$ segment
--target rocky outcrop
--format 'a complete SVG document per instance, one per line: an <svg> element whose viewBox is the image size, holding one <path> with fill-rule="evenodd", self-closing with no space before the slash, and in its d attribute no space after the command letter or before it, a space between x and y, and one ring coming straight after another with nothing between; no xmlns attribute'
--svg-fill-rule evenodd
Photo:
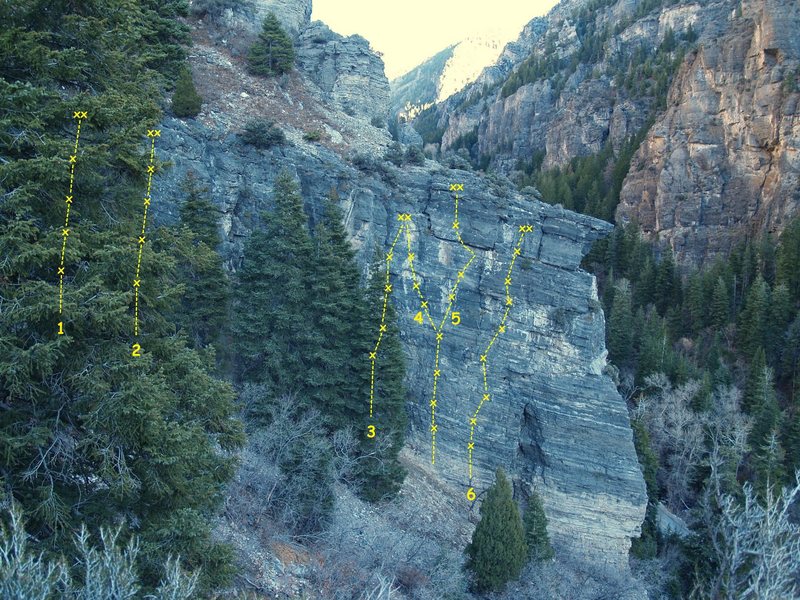
<svg viewBox="0 0 800 600"><path fill-rule="evenodd" d="M352 169L333 152L316 146L313 154L301 145L263 152L241 145L235 135L170 119L164 123L159 148L174 161L174 168L159 181L161 220L173 220L178 208L167 200L180 197L179 182L189 168L199 173L220 212L226 257L232 270L239 264L244 240L259 223L259 213L270 205L272 183L280 169L290 168L300 182L312 222L332 188L337 190L361 265L368 265L376 248L388 249L399 228L398 213L412 214L412 250L416 255L415 268L435 319L441 319L448 302L448 291L469 256L453 234L454 198L450 183L464 183L458 218L464 241L477 255L459 287L455 309L460 313L461 324L444 328L440 367L436 474L460 490L459 503L470 484L480 493L491 483L495 467L503 466L512 473L520 495L535 486L544 499L551 535L559 553L627 573L627 549L643 518L646 498L625 405L605 371L604 320L593 277L578 267L593 240L609 233L610 225L501 190L492 191L476 174L444 169L433 163L392 173L393 182ZM424 456L430 456L430 418L435 334L413 320L420 306L402 249L393 267L394 299L408 359L408 406L412 423L411 446ZM513 273L512 306L506 328L492 349L489 370L491 401L483 408L475 436L473 482L468 476L469 419L482 397L480 353L497 330L505 307L504 278L523 224L532 224Z"/></svg>
<svg viewBox="0 0 800 600"><path fill-rule="evenodd" d="M704 44L688 59L673 85L665 114L658 119L636 155L622 191L617 217L622 221L636 219L647 235L671 247L685 264L699 265L707 255L727 251L740 239L765 232L779 233L800 208L800 76L800 7L793 0L770 0L742 3L742 15L731 21L729 31L716 42Z"/></svg>
<svg viewBox="0 0 800 600"><path fill-rule="evenodd" d="M328 100L352 116L358 114L385 119L388 113L390 93L389 84L384 72L384 66L379 56L371 49L367 40L358 35L344 37L332 31L323 22L315 21L301 33L296 43L298 69L305 73L322 91Z"/></svg>
<svg viewBox="0 0 800 600"><path fill-rule="evenodd" d="M239 2L230 2L230 8L225 9L215 21L219 32L230 36L232 40L242 35L246 38L255 37L261 30L261 26L265 17L271 12L277 17L286 31L294 38L309 24L312 11L312 0L244 0Z"/></svg>

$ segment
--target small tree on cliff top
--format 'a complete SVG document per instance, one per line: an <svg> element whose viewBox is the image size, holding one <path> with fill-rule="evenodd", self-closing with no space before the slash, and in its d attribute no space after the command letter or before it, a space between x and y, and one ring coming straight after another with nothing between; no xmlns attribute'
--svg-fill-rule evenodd
<svg viewBox="0 0 800 600"><path fill-rule="evenodd" d="M258 40L251 46L248 57L249 69L251 73L259 75L272 76L283 74L291 70L295 59L295 53L291 39L281 26L278 20L273 13L269 13L264 21L262 31L259 35Z"/></svg>

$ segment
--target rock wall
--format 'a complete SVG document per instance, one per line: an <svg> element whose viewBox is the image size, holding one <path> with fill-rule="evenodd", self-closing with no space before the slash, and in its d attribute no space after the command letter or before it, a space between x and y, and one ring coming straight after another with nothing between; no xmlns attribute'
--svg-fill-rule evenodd
<svg viewBox="0 0 800 600"><path fill-rule="evenodd" d="M387 251L399 228L398 213L410 213L416 271L433 316L440 320L447 307L449 290L469 255L453 235L454 197L450 183L464 183L459 213L462 237L477 255L461 283L454 309L460 312L461 324L444 326L440 369L436 474L465 493L471 484L480 495L491 482L495 468L501 465L511 473L518 493L524 495L534 486L543 496L554 544L562 557L578 558L618 573L627 573L627 550L644 516L646 497L625 405L605 371L604 320L593 277L578 268L592 241L609 233L609 224L488 186L486 182L471 172L447 170L436 164L394 171L391 182L353 169L332 152L316 146L313 153L301 145L259 152L237 142L237 137L194 123L168 119L163 125L159 151L169 155L175 167L159 179L158 217L163 223L176 219L180 180L189 168L199 173L220 212L229 267L234 271L240 262L244 240L258 224L260 212L271 205L272 183L280 169L289 168L300 182L312 222L332 187L338 191L359 261L366 267L376 247ZM405 257L407 250L403 245L392 268L393 296L408 360L408 408L411 418L410 445L423 456L430 456L430 403L432 391L435 332L413 321L420 306ZM499 326L505 306L504 280L521 225L531 224L512 276L513 305L503 333L492 348L488 370L491 401L483 407L475 433L473 482L468 475L469 418L482 398L481 352Z"/></svg>
<svg viewBox="0 0 800 600"><path fill-rule="evenodd" d="M332 31L323 22L315 21L301 33L296 44L298 69L307 75L323 92L328 100L352 116L360 114L385 120L389 110L390 89L380 57L371 49L367 40L357 35L344 37Z"/></svg>
<svg viewBox="0 0 800 600"><path fill-rule="evenodd" d="M671 246L683 263L698 265L710 254L727 251L741 238L766 232L779 233L800 207L800 83L800 6L792 0L764 0L742 3L742 16L733 18L727 32L714 43L703 44L685 63L670 92L667 111L659 118L636 155L622 191L617 216L621 221L636 219L649 237Z"/></svg>

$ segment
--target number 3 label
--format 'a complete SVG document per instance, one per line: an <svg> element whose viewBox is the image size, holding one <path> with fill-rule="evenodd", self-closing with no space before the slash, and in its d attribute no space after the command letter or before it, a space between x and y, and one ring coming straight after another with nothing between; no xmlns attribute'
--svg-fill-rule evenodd
<svg viewBox="0 0 800 600"><path fill-rule="evenodd" d="M374 425L369 425L368 428L367 437L370 438L375 438L376 436L376 429Z"/></svg>

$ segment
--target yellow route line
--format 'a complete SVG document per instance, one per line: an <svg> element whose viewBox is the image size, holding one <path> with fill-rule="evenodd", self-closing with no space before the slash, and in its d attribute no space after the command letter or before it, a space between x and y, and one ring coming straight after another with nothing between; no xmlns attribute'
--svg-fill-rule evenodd
<svg viewBox="0 0 800 600"><path fill-rule="evenodd" d="M436 421L436 410L438 403L438 380L441 376L440 361L441 345L444 336L443 331L448 319L453 313L453 308L455 304L460 283L465 278L466 272L476 257L476 253L466 245L460 233L459 212L459 196L456 192L454 200L454 218L452 226L456 233L457 238L461 246L469 253L470 257L466 263L457 273L456 280L448 294L448 305L438 326L433 325L436 333L436 345L433 372L433 384L432 397L430 403L431 458L431 464L435 464L436 452L436 436L438 429ZM451 191L463 190L463 184L451 184Z"/></svg>
<svg viewBox="0 0 800 600"><path fill-rule="evenodd" d="M146 232L148 212L151 201L152 183L156 168L155 165L155 148L156 138L160 136L160 130L147 130L147 137L151 138L151 145L147 170L148 177L146 194L143 200L143 210L141 230L137 238L138 249L137 252L137 260L135 274L133 281L134 297L134 336L139 337L139 326L140 316L139 303L139 291L141 284L141 276L140 278L143 250L146 240ZM134 344L134 349L133 356L138 356L141 348L138 344Z"/></svg>
<svg viewBox="0 0 800 600"><path fill-rule="evenodd" d="M57 271L59 278L59 318L63 313L64 280L65 276L65 255L67 246L67 242L70 232L69 226L71 211L71 207L74 201L74 192L75 170L77 162L81 129L83 120L88 118L88 113L85 111L73 111L73 118L77 120L77 125L75 139L71 155L69 156L70 174L69 188L65 200L66 207L64 225L62 229L62 243L60 255L60 261ZM63 322L61 319L58 324L58 335L64 335Z"/></svg>
<svg viewBox="0 0 800 600"><path fill-rule="evenodd" d="M520 225L519 229L520 235L512 254L512 256L504 282L505 288L505 310L497 329L480 357L483 384L482 397L476 409L469 420L470 430L469 441L467 445L468 455L468 464L469 488L467 492L468 499L475 500L474 489L471 487L473 478L473 459L475 430L480 412L485 402L490 401L490 395L488 377L488 360L489 354L494 344L500 335L506 331L506 322L514 301L509 290L512 283L512 274L516 258L521 255L521 249L526 233L533 232L533 225Z"/></svg>
<svg viewBox="0 0 800 600"><path fill-rule="evenodd" d="M415 255L411 250L411 226L412 218L409 213L401 213L397 215L399 221L403 222L394 239L386 256L386 272L384 284L384 295L381 319L377 340L374 349L369 353L370 365L370 374L369 416L371 420L374 415L376 371L377 358L382 339L388 328L385 321L389 297L394 288L391 284L390 265L395 257L395 251L401 236L404 232L408 249L406 261L409 265L412 275L412 284L420 299L422 308L428 315L429 320L435 329L433 322L427 309L428 303L421 291L421 286L414 267ZM376 438L376 430L374 425L370 424L367 429L367 437Z"/></svg>

